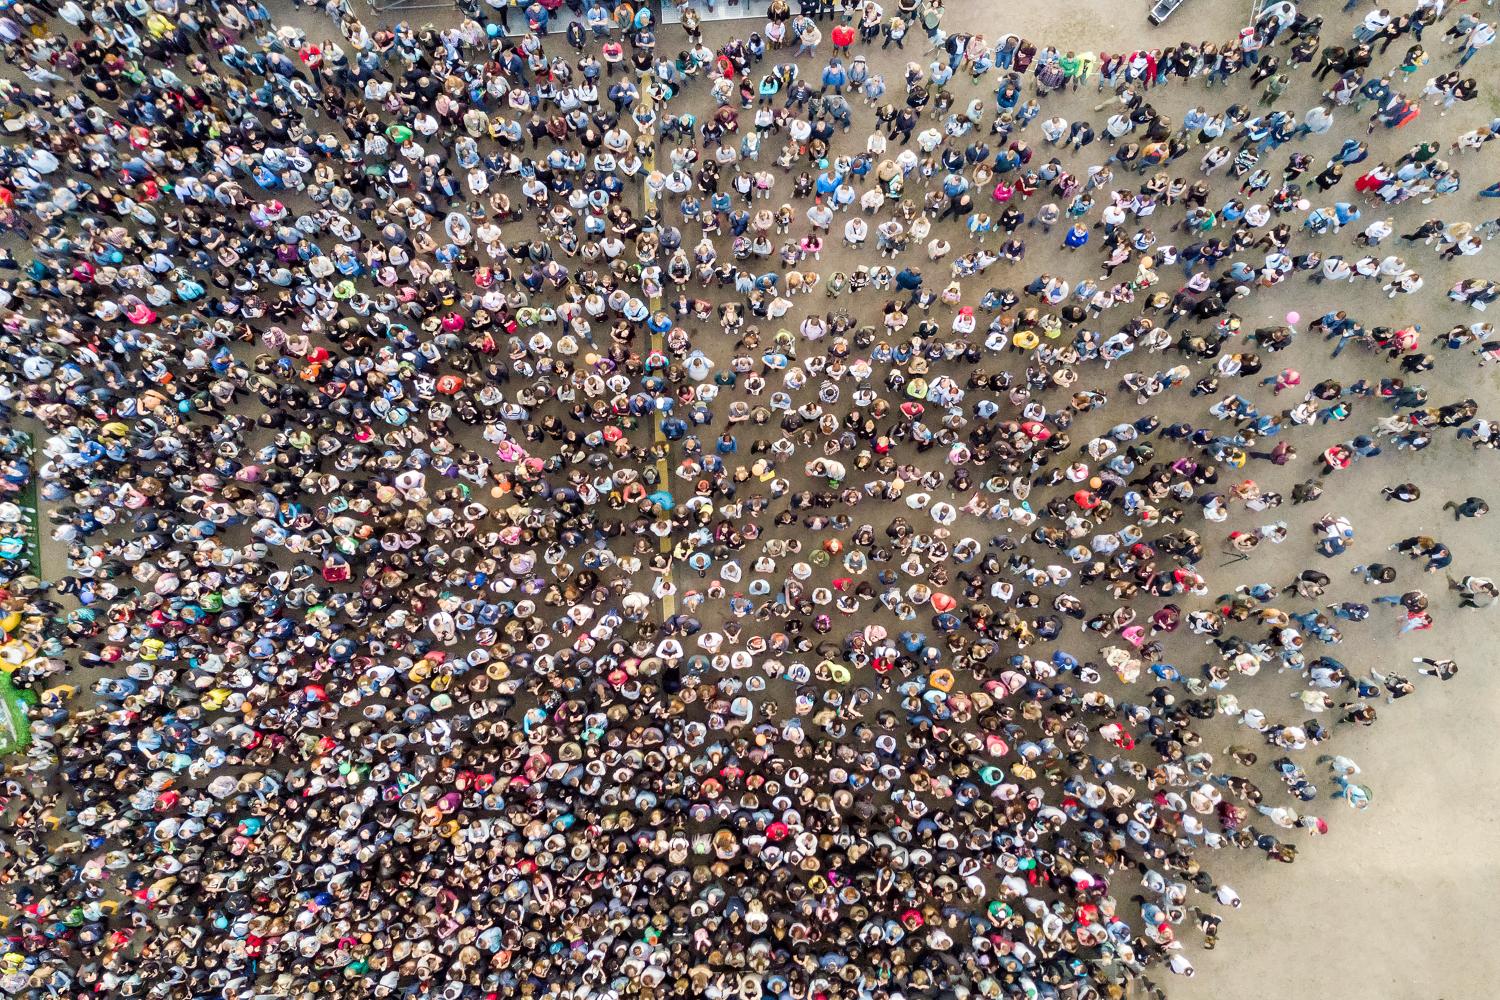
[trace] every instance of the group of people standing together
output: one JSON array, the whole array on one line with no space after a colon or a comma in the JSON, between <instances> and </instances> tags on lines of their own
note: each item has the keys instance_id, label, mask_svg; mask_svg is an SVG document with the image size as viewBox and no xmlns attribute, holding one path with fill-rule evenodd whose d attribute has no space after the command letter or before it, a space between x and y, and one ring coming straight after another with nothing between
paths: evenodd
<instances>
[{"instance_id":1,"label":"group of people standing together","mask_svg":"<svg viewBox=\"0 0 1500 1000\"><path fill-rule=\"evenodd\" d=\"M456 25L372 29L336 0L325 39L249 0L17 0L0 8L6 143L0 150L0 416L36 434L7 436L0 523L22 524L21 492L35 484L55 573L18 545L0 551L0 658L13 683L35 691L28 749L9 759L0 825L1 990L16 997L361 996L423 998L1117 998L1161 969L1192 975L1184 938L1212 947L1236 892L1206 869L1209 849L1238 847L1291 863L1298 835L1327 833L1318 798L1370 805L1358 764L1324 744L1459 666L1413 647L1404 667L1335 658L1346 629L1403 635L1488 608L1500 591L1451 544L1489 511L1482 496L1449 496L1453 536L1387 540L1415 562L1354 564L1357 524L1330 510L1303 536L1282 519L1336 487L1437 506L1414 482L1371 485L1353 466L1459 440L1500 448L1500 427L1473 397L1431 399L1421 379L1459 353L1500 358L1485 309L1500 289L1481 264L1497 220L1460 215L1500 123L1449 128L1484 91L1474 65L1495 36L1477 3L1312 14L1275 2L1230 40L1107 54L959 30L968 13L938 0L779 0L745 38L686 9L677 27L624 0L568 0L576 21L549 35L562 4L463 6ZM1304 545L1312 563L1288 583L1244 582L1275 544ZM1293 676L1292 705L1250 705L1241 681L1267 668ZM1331 304L1314 318L1274 304L1312 290ZM1386 319L1412 300L1452 321ZM1338 282L1389 295L1356 307ZM1283 109L1315 78L1310 108ZM1324 349L1326 377L1300 371Z\"/></svg>"}]
</instances>

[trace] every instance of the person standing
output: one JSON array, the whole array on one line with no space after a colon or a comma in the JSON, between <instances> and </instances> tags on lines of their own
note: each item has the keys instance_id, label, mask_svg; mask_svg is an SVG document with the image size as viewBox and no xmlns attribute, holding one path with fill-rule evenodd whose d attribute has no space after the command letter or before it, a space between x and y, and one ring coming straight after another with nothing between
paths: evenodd
<instances>
[{"instance_id":1,"label":"person standing","mask_svg":"<svg viewBox=\"0 0 1500 1000\"><path fill-rule=\"evenodd\" d=\"M1476 518L1484 516L1489 510L1488 504L1482 498L1471 496L1461 502L1449 501L1444 504L1442 510L1453 510L1455 521L1467 518Z\"/></svg>"}]
</instances>

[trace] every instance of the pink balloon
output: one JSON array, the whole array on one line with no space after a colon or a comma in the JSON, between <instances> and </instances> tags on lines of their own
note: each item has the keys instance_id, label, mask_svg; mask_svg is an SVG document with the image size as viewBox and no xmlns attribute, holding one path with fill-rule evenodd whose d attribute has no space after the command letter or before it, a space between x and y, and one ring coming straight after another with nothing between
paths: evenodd
<instances>
[{"instance_id":1,"label":"pink balloon","mask_svg":"<svg viewBox=\"0 0 1500 1000\"><path fill-rule=\"evenodd\" d=\"M1296 311L1289 311L1286 315L1286 320L1289 325L1296 325L1300 320L1300 314Z\"/></svg>"}]
</instances>

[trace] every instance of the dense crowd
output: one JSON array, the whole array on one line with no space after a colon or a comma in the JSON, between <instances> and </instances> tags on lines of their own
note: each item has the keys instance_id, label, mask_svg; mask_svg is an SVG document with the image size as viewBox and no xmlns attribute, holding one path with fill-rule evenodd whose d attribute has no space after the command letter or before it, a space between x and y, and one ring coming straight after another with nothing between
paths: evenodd
<instances>
[{"instance_id":1,"label":"dense crowd","mask_svg":"<svg viewBox=\"0 0 1500 1000\"><path fill-rule=\"evenodd\" d=\"M950 29L943 0L773 0L767 20L712 47L695 9L665 28L627 0L462 6L453 27L372 29L336 2L321 40L251 0L11 0L0 11L6 141L0 154L1 417L37 436L0 438L0 524L22 525L21 490L36 479L55 579L16 543L3 549L4 669L38 694L28 749L8 762L0 867L7 918L0 990L18 997L360 997L1116 998L1161 970L1192 975L1186 938L1211 947L1237 892L1207 870L1211 849L1238 847L1291 863L1301 835L1327 832L1318 799L1371 804L1358 764L1324 744L1459 666L1401 645L1397 665L1336 659L1346 628L1405 634L1495 603L1497 585L1455 563L1452 537L1391 538L1390 563L1353 564L1356 525L1330 505L1310 538L1293 536L1278 507L1317 503L1356 464L1442 443L1500 447L1500 426L1473 398L1429 399L1423 372L1500 359L1485 309L1500 291L1484 253L1500 224L1480 216L1500 187L1476 176L1500 123L1458 131L1442 119L1476 97L1494 26L1477 2L1310 14L1279 1L1231 39L1104 54ZM1292 538L1312 563L1290 581L1246 582L1242 557ZM1332 283L1346 308L1258 325L1288 287ZM1437 281L1463 320L1442 332L1385 317ZM1340 381L1283 364L1323 341L1332 359L1353 345L1362 375ZM1289 674L1292 704L1250 705L1236 681L1264 670ZM1305 469L1286 497L1251 476L1293 463ZM1489 512L1482 496L1444 505L1458 523ZM1348 424L1336 444L1296 450L1330 424ZM1284 106L1308 78L1323 91L1307 109ZM1416 482L1384 487L1391 503L1421 501ZM1204 734L1239 725L1227 751Z\"/></svg>"}]
</instances>

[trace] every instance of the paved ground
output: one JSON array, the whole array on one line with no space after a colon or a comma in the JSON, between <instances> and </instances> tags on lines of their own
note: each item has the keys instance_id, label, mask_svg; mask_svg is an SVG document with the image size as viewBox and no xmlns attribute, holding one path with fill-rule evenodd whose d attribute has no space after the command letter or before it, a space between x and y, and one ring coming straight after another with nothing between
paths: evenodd
<instances>
[{"instance_id":1,"label":"paved ground","mask_svg":"<svg viewBox=\"0 0 1500 1000\"><path fill-rule=\"evenodd\" d=\"M1403 669L1415 655L1452 655L1465 670L1449 685L1421 684L1417 695L1384 710L1375 729L1341 734L1338 749L1360 762L1377 805L1356 815L1336 800L1320 799L1318 812L1330 820L1331 835L1304 846L1296 865L1269 864L1259 852L1221 853L1204 862L1241 892L1246 904L1229 918L1216 951L1188 946L1200 973L1195 978L1165 977L1176 1000L1303 1000L1345 996L1383 1000L1462 1000L1483 995L1500 974L1500 961L1480 915L1496 910L1491 888L1500 876L1500 804L1477 791L1500 766L1500 752L1486 736L1500 723L1500 681L1487 642L1495 619L1449 609L1435 631L1396 638L1389 614L1350 629L1338 655L1349 664ZM1447 499L1495 492L1494 457L1445 440L1429 449L1365 462L1330 485L1324 502L1267 512L1262 520L1285 519L1294 529L1288 543L1262 546L1249 562L1205 574L1224 586L1261 579L1281 584L1314 562L1331 574L1380 557L1388 543L1421 530L1435 529L1459 554L1454 570L1494 569L1500 553L1492 523L1470 521L1455 527L1439 507ZM1160 28L1146 22L1144 2L1087 0L1054 7L1039 3L1003 4L950 2L945 28L984 32L993 39L1012 31L1037 41L1096 51L1233 37L1248 8L1239 2L1192 0ZM1481 317L1446 301L1442 293L1460 274L1490 274L1500 252L1490 247L1478 268L1445 268L1421 249L1404 251L1428 276L1417 302L1385 300L1376 288L1318 286L1298 280L1240 310L1248 326L1278 324L1290 309L1310 318L1339 307L1388 325L1416 320L1430 333ZM1453 136L1500 113L1493 66L1485 67L1492 82L1481 99L1444 117L1425 109L1419 127L1371 136L1372 161L1395 158L1420 139ZM1422 380L1438 402L1474 395L1488 411L1500 404L1500 371L1474 368L1471 356L1447 352ZM1387 369L1380 358L1349 351L1330 362L1322 345L1307 337L1284 357L1311 382L1330 375L1346 382ZM1312 555L1307 526L1328 510L1350 516L1361 534L1352 552L1330 565ZM1402 233L1429 216L1492 218L1490 204L1463 193L1431 207L1414 203L1391 210ZM1315 471L1312 450L1298 437L1299 461L1279 471L1259 462L1248 472L1265 486L1283 491ZM1176 116L1195 103L1222 108L1226 97L1194 86L1152 91L1152 102ZM1276 716L1294 682L1261 675L1240 698ZM1036 238L1020 271L1028 278L1044 269L1076 279L1087 276ZM1090 92L1045 102L1043 114L1102 119L1093 109L1100 96ZM1157 411L1162 420L1204 421L1206 402L1178 394ZM1319 165L1347 136L1365 133L1346 113L1332 134L1307 145ZM1464 162L1464 185L1470 192L1500 177L1494 156ZM1312 435L1321 447L1365 429L1380 414L1367 407L1355 421ZM1424 499L1407 506L1382 501L1380 487L1408 480L1421 484ZM1324 41L1342 42L1353 19L1326 1L1315 5L1334 26ZM931 58L892 50L871 57L871 65L894 77L905 60ZM1279 105L1302 112L1317 99L1314 86L1301 81ZM858 256L837 248L824 253L823 274L859 264ZM708 26L711 44L758 23L740 20ZM1400 583L1439 593L1441 582L1404 568ZM1245 736L1226 728L1216 750ZM1429 51L1440 52L1438 33L1428 34ZM1107 423L1120 419L1119 403L1111 404ZM906 44L919 53L926 43L917 37ZM1231 185L1219 184L1214 193L1228 198Z\"/></svg>"},{"instance_id":2,"label":"paved ground","mask_svg":"<svg viewBox=\"0 0 1500 1000\"><path fill-rule=\"evenodd\" d=\"M1483 995L1500 974L1500 954L1489 945L1487 914L1496 909L1492 889L1500 880L1500 807L1493 797L1474 794L1500 766L1500 751L1487 737L1500 723L1500 680L1486 642L1494 619L1447 610L1436 631L1394 640L1395 626L1383 620L1353 629L1339 656L1351 664L1394 666L1418 655L1454 655L1465 670L1449 685L1421 684L1418 695L1386 710L1376 728L1342 736L1341 750L1362 763L1377 805L1356 815L1335 800L1319 802L1333 833L1306 846L1292 867L1267 863L1259 852L1207 859L1213 870L1239 888L1246 906L1228 919L1218 948L1210 953L1189 945L1200 974L1192 980L1170 977L1171 995L1182 1000L1299 1000L1346 996L1384 1000L1462 1000ZM1263 579L1282 583L1313 562L1306 526L1328 509L1349 515L1361 533L1353 553L1334 564L1343 568L1377 557L1389 542L1421 529L1438 529L1460 555L1454 569L1494 568L1500 547L1489 524L1471 521L1453 528L1439 508L1446 499L1495 490L1492 452L1478 455L1447 440L1427 451L1363 463L1329 489L1327 503L1274 511L1293 526L1292 539L1282 546L1263 546L1249 562L1230 568L1234 583ZM953 0L945 27L986 33L992 39L1011 31L1040 42L1096 51L1233 37L1249 7L1237 0L1189 0L1163 27L1148 24L1143 0L1076 0L1061 5ZM1430 332L1479 317L1444 300L1442 292L1457 275L1417 249L1429 284L1417 303L1369 299L1374 289L1330 289L1299 281L1244 311L1247 324L1277 322L1293 308L1311 319L1331 308L1349 307L1380 322L1418 318ZM1426 110L1418 127L1372 137L1373 160L1394 158L1422 137L1453 135L1500 112L1500 102L1491 93L1445 118ZM1489 409L1500 404L1500 376L1450 352L1424 380L1438 402L1473 394ZM1335 375L1347 382L1385 366L1380 360L1348 350L1334 363L1306 337L1288 360L1309 376ZM1177 116L1194 103L1222 107L1224 93L1194 87L1153 92L1152 101ZM1263 484L1284 490L1312 472L1312 450L1299 443L1302 459L1283 470L1253 470ZM1262 675L1241 698L1274 714L1292 684ZM906 51L871 55L871 65L894 78L906 59L923 59L924 39L911 38ZM1406 507L1381 501L1380 487L1408 479L1421 483L1425 497ZM1158 414L1163 419L1204 420L1204 401L1176 396ZM1088 93L1043 105L1068 117L1092 116L1099 95ZM1072 279L1086 276L1053 258L1037 238L1023 273L1059 267ZM1467 194L1441 203L1443 217L1480 216L1485 206ZM1492 155L1487 171L1475 159L1465 164L1465 186L1471 191L1499 177ZM1325 157L1345 136L1365 131L1347 118L1310 150ZM1327 1L1316 5L1339 30L1326 32L1325 41L1341 41L1352 18ZM760 25L754 19L708 24L710 44ZM1393 210L1401 233L1426 218L1426 207L1414 203ZM857 265L855 256L835 247L824 255L823 274ZM1317 99L1312 85L1301 83L1283 104L1300 112ZM1489 273L1500 252L1491 248L1468 273ZM1363 421L1324 432L1325 445ZM1403 573L1402 582L1418 586L1417 574ZM678 28L661 32L668 45Z\"/></svg>"},{"instance_id":3,"label":"paved ground","mask_svg":"<svg viewBox=\"0 0 1500 1000\"><path fill-rule=\"evenodd\" d=\"M1500 723L1500 682L1485 640L1493 620L1448 611L1435 632L1393 640L1394 626L1383 621L1345 630L1353 637L1339 653L1348 663L1389 667L1419 655L1453 654L1465 665L1458 679L1439 690L1434 682L1421 685L1418 695L1386 711L1375 729L1344 735L1340 749L1360 762L1376 795L1376 807L1356 815L1334 800L1320 803L1333 834L1307 846L1293 867L1267 863L1259 852L1213 858L1208 863L1242 892L1246 907L1228 919L1217 951L1191 950L1201 972L1193 981L1172 977L1172 995L1183 1000L1250 1000L1347 996L1385 1000L1459 1000L1480 996L1500 975L1500 954L1490 947L1484 914L1494 912L1493 886L1500 880L1500 852L1493 846L1500 806L1474 792L1500 764L1500 752L1486 736ZM1328 491L1328 503L1275 511L1293 525L1293 538L1282 546L1263 546L1250 562L1231 568L1235 582L1264 579L1282 583L1312 561L1306 525L1329 508L1349 515L1361 532L1353 556L1367 562L1392 541L1423 528L1444 528L1443 500L1494 490L1493 458L1446 441L1422 453L1363 463ZM1249 6L1236 0L1189 0L1163 27L1148 24L1143 0L1078 0L1062 5L955 1L945 25L998 37L1008 32L1093 51L1232 37ZM1300 281L1246 311L1246 324L1277 321L1292 308L1311 318L1331 308L1353 307L1381 322L1418 318L1430 332L1478 318L1443 299L1449 271L1423 256L1429 286L1417 303L1369 301L1370 289L1323 290ZM1443 118L1428 110L1414 128L1372 137L1373 159L1393 158L1421 137L1452 136L1500 110L1492 94ZM1449 353L1424 381L1439 402L1473 393L1490 408L1500 403L1500 376ZM1493 567L1500 548L1485 522L1469 522L1442 532L1461 556L1455 568ZM1304 343L1289 361L1309 375L1334 374L1347 382L1384 364L1351 351L1331 364L1313 343ZM1196 87L1153 92L1153 102L1177 115L1192 103L1223 104L1222 91L1205 93ZM1285 491L1311 471L1311 450L1298 443L1304 459L1282 471L1254 470L1262 482ZM1425 499L1401 510L1380 500L1379 487L1405 479L1421 483ZM1268 713L1290 688L1285 678L1259 677L1244 700L1263 693ZM1203 401L1176 397L1158 414L1164 419L1203 420ZM1070 119L1093 113L1096 94L1046 103ZM1028 276L1052 265L1074 278L1085 277L1051 259L1039 238L1024 270ZM711 23L706 30L711 44L760 24L749 19ZM924 57L893 50L871 56L872 65L896 77L904 60ZM1440 205L1447 218L1483 210L1477 200L1463 194ZM1359 127L1345 121L1311 150L1324 155ZM1471 190L1496 179L1475 161L1466 164L1465 185ZM1413 203L1393 211L1403 232L1427 216ZM1284 106L1304 110L1316 98L1310 84L1295 88ZM824 274L860 262L835 248L824 256ZM1334 3L1322 3L1331 24L1345 25ZM1347 426L1323 434L1329 444ZM1492 267L1497 250L1478 258ZM912 38L907 49L922 49L923 39ZM675 28L667 27L662 40L670 45Z\"/></svg>"},{"instance_id":4,"label":"paved ground","mask_svg":"<svg viewBox=\"0 0 1500 1000\"><path fill-rule=\"evenodd\" d=\"M1441 602L1439 630L1396 640L1388 614L1348 631L1352 638L1338 653L1351 664L1389 668L1418 655L1454 654L1464 668L1447 686L1419 677L1419 695L1383 712L1375 729L1343 735L1339 749L1362 763L1376 796L1376 807L1358 815L1325 798L1319 805L1334 827L1331 836L1306 846L1295 866L1269 865L1259 853L1209 859L1212 869L1238 887L1247 906L1228 919L1220 948L1209 954L1190 947L1201 974L1194 981L1173 980L1173 996L1184 1000L1343 996L1389 1000L1466 1000L1484 995L1500 975L1500 958L1486 937L1500 868L1494 837L1500 806L1474 793L1500 763L1500 752L1488 737L1500 721L1500 682L1485 641L1495 619ZM1213 573L1214 582L1284 581L1312 561L1307 524L1330 509L1350 516L1361 533L1354 552L1331 564L1340 569L1376 557L1385 545L1420 528L1437 529L1459 554L1455 571L1492 569L1500 552L1489 520L1453 526L1439 509L1444 500L1488 492L1497 500L1492 452L1472 453L1447 437L1427 451L1364 462L1330 487L1327 502L1267 513L1290 522L1292 538L1282 546L1264 546L1248 562ZM983 31L993 39L1011 30L1038 40L1098 51L1186 38L1228 40L1245 17L1248 5L1237 0L1191 0L1162 28L1146 23L1144 0L1090 1L1061 5L951 0L948 26ZM1479 317L1447 302L1441 292L1460 274L1491 273L1500 250L1488 249L1479 267L1445 268L1421 248L1407 252L1428 275L1427 289L1416 303L1370 300L1370 288L1322 290L1300 280L1242 311L1248 328L1295 310L1310 318L1332 307L1352 307L1374 323L1417 318L1430 333ZM1476 370L1468 353L1451 352L1424 380L1437 403L1472 394L1491 412L1500 405L1500 386L1492 369ZM1500 110L1489 94L1443 119L1430 110L1410 130L1376 136L1372 160L1393 158L1419 137L1451 137ZM1286 359L1312 381L1330 372L1345 381L1384 368L1384 362L1352 350L1330 363L1320 345L1305 337ZM1241 700L1290 720L1278 702L1294 684L1262 675L1240 693ZM1084 264L1064 260L1038 236L1017 283L1046 268L1082 279ZM1302 460L1284 469L1252 470L1265 486L1285 491L1310 472L1314 447L1297 438ZM1178 118L1190 103L1224 104L1224 91L1156 91L1152 101ZM1379 487L1407 479L1421 483L1424 500L1400 509L1382 502ZM1163 419L1205 420L1206 402L1178 393L1157 411ZM894 79L906 59L921 58L922 39L913 37L906 52L871 53L871 61ZM1089 92L1046 103L1067 117L1092 116L1099 96ZM1477 158L1465 164L1465 187L1470 191L1500 177L1492 154L1485 170ZM1312 434L1322 445L1365 428L1376 412L1366 403L1356 422ZM1463 193L1430 208L1449 218L1480 212L1480 202ZM755 21L727 21L709 26L710 43L751 29ZM821 263L824 274L861 262L833 244ZM1415 203L1395 210L1399 232L1415 226L1430 209ZM1315 156L1324 155L1357 125L1308 144ZM1316 98L1304 83L1284 103L1301 112ZM304 11L290 16L319 38L325 23ZM1441 582L1407 572L1400 582L1438 590ZM1500 85L1492 59L1478 63L1491 90ZM445 23L452 11L420 11L413 19ZM1092 368L1095 385L1111 386L1118 371L1105 376ZM1335 3L1323 2L1333 24L1345 25ZM1120 399L1108 411L1111 424L1130 404ZM662 31L664 47L676 44L678 28ZM842 140L848 146L864 144L858 131ZM869 306L868 321L878 317L878 298Z\"/></svg>"}]
</instances>

